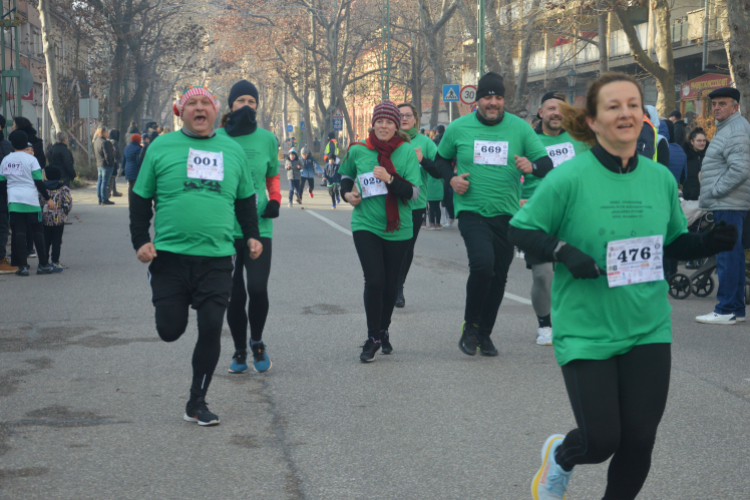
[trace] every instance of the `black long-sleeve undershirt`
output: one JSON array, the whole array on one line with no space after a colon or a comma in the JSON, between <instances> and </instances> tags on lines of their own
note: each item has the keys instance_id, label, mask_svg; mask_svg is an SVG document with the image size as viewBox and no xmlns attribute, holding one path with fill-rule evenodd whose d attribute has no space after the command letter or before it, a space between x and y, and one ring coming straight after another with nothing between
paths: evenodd
<instances>
[{"instance_id":1,"label":"black long-sleeve undershirt","mask_svg":"<svg viewBox=\"0 0 750 500\"><path fill-rule=\"evenodd\" d=\"M145 198L140 196L133 192L130 199L130 223L131 239L133 246L136 251L145 244L151 241L149 233L150 222L153 215L152 205L154 198ZM257 208L255 201L255 195L246 198L234 200L235 215L242 230L245 240L251 238L260 239L258 224Z\"/></svg>"},{"instance_id":2,"label":"black long-sleeve undershirt","mask_svg":"<svg viewBox=\"0 0 750 500\"><path fill-rule=\"evenodd\" d=\"M423 160L420 163L421 167L432 177L438 179L442 179L442 176L436 165L435 161L431 160L425 156L423 156Z\"/></svg>"},{"instance_id":3,"label":"black long-sleeve undershirt","mask_svg":"<svg viewBox=\"0 0 750 500\"><path fill-rule=\"evenodd\" d=\"M554 262L553 252L561 240L540 230L520 229L511 225L508 234L509 242L536 259L546 262ZM692 260L715 255L716 251L709 246L707 237L708 233L699 234L693 233L684 233L664 248L664 258L676 260Z\"/></svg>"}]
</instances>

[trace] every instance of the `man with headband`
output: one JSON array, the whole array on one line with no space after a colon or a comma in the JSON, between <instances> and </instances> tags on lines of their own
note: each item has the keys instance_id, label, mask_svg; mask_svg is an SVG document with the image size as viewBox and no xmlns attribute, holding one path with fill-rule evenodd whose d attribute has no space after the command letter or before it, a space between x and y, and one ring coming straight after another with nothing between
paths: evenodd
<instances>
[{"instance_id":1,"label":"man with headband","mask_svg":"<svg viewBox=\"0 0 750 500\"><path fill-rule=\"evenodd\" d=\"M563 93L555 92L548 92L542 98L541 105L538 111L538 116L541 120L535 131L553 164L556 167L589 149L587 145L574 140L563 128L563 116L560 109L560 103L568 103ZM540 261L529 255L525 255L527 269L532 269L533 279L531 293L532 305L537 316L538 324L536 343L543 346L552 346L551 299L551 286L554 273L553 263ZM521 207L532 196L542 179L533 174L525 174L521 196Z\"/></svg>"},{"instance_id":2,"label":"man with headband","mask_svg":"<svg viewBox=\"0 0 750 500\"><path fill-rule=\"evenodd\" d=\"M477 90L477 112L463 116L449 125L440 143L435 161L445 180L454 190L455 213L459 221L459 229L466 245L470 270L468 281L464 319L459 347L466 354L474 356L478 348L483 356L497 356L498 352L490 339L491 334L504 293L508 270L514 255L514 247L508 241L507 234L510 219L520 210L521 172L542 177L553 168L553 164L540 140L530 125L520 118L504 111L504 85L501 75L491 72L479 79ZM458 174L454 174L451 162L455 157Z\"/></svg>"},{"instance_id":3,"label":"man with headband","mask_svg":"<svg viewBox=\"0 0 750 500\"><path fill-rule=\"evenodd\" d=\"M193 377L184 420L206 426L219 424L219 417L208 410L205 396L220 355L220 339L223 321L232 289L232 275L235 251L234 238L235 221L239 222L252 259L261 254L254 188L247 158L242 148L226 135L216 135L214 129L219 105L213 94L204 87L188 87L174 106L174 112L184 123L182 130L161 136L150 145L139 173L130 202L131 238L139 260L149 264L149 275L158 335L166 342L176 341L186 330L190 305L197 311L198 338L192 359ZM155 199L154 242L150 240L149 229Z\"/></svg>"}]
</instances>

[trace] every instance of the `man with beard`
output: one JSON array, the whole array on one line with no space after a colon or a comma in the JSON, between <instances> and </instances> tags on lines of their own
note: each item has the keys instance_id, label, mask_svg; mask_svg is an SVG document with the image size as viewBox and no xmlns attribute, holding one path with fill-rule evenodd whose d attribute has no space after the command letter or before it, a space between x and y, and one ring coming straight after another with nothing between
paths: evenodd
<instances>
[{"instance_id":1,"label":"man with beard","mask_svg":"<svg viewBox=\"0 0 750 500\"><path fill-rule=\"evenodd\" d=\"M553 163L553 167L557 167L566 161L588 150L588 146L573 139L563 128L563 116L560 110L560 103L567 103L565 96L557 92L548 92L543 96L538 114L541 120L535 131ZM529 255L525 255L527 269L532 269L533 279L531 293L532 305L537 316L538 324L536 343L543 346L552 346L551 301L551 286L554 273L553 262L542 262ZM521 196L521 207L531 197L542 179L532 174L524 175L524 181Z\"/></svg>"},{"instance_id":2,"label":"man with beard","mask_svg":"<svg viewBox=\"0 0 750 500\"><path fill-rule=\"evenodd\" d=\"M504 111L504 85L501 75L491 72L479 79L477 91L477 112L463 116L449 125L440 143L436 160L437 166L446 182L453 188L455 209L460 231L466 246L470 270L468 281L464 320L459 347L467 355L475 355L478 347L483 356L498 356L490 337L504 293L508 270L513 259L514 248L506 238L510 220L520 209L521 175L532 173L540 178L553 169L553 163L532 127L520 118ZM457 165L457 175L453 170L451 162L455 157Z\"/></svg>"}]
</instances>

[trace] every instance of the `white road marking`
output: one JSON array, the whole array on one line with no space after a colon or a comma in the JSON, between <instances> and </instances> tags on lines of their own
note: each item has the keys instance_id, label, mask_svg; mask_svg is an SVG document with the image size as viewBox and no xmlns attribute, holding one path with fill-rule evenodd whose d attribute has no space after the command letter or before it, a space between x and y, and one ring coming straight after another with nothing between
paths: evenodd
<instances>
[{"instance_id":1,"label":"white road marking","mask_svg":"<svg viewBox=\"0 0 750 500\"><path fill-rule=\"evenodd\" d=\"M312 210L307 209L303 211L322 221L330 226L347 235L352 237L352 232L348 230L336 223ZM511 293L505 292L504 297L519 303L526 305L532 305L531 300L525 298Z\"/></svg>"},{"instance_id":2,"label":"white road marking","mask_svg":"<svg viewBox=\"0 0 750 500\"><path fill-rule=\"evenodd\" d=\"M317 218L322 221L341 232L349 236L352 236L352 232L348 230L327 218L311 210L303 210L307 213Z\"/></svg>"}]
</instances>

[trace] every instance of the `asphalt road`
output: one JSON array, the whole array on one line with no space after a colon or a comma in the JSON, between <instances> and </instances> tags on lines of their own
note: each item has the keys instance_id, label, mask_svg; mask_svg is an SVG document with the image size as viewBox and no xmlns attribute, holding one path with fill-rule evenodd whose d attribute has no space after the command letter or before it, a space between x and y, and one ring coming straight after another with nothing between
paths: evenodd
<instances>
[{"instance_id":1,"label":"asphalt road","mask_svg":"<svg viewBox=\"0 0 750 500\"><path fill-rule=\"evenodd\" d=\"M468 357L457 349L467 274L467 258L457 228L421 233L406 288L407 306L395 313L390 335L396 352L369 365L357 360L366 333L362 299L363 277L348 229L351 212L347 206L331 211L326 191L318 186L315 199L289 210L285 203L276 223L270 288L271 308L264 336L274 368L266 374L228 375L233 347L225 326L221 360L207 399L222 425L207 429L181 420L190 382L190 358L196 335L194 315L183 338L170 345L157 340L145 266L137 261L129 241L127 203L120 197L114 207L98 207L93 188L74 191L73 225L66 226L61 261L70 268L58 276L34 276L28 278L0 275L0 498L5 499L463 499L529 499L529 482L539 466L539 449L548 434L569 431L575 424L552 349L534 345L536 321L528 301L531 277L520 258L514 261L493 338L500 351L499 358ZM712 311L716 296L673 301L674 338L671 394L655 447L652 471L639 499L750 499L750 323L729 327L697 325L694 316ZM569 500L601 499L606 481L606 464L577 467L569 487Z\"/></svg>"}]
</instances>

